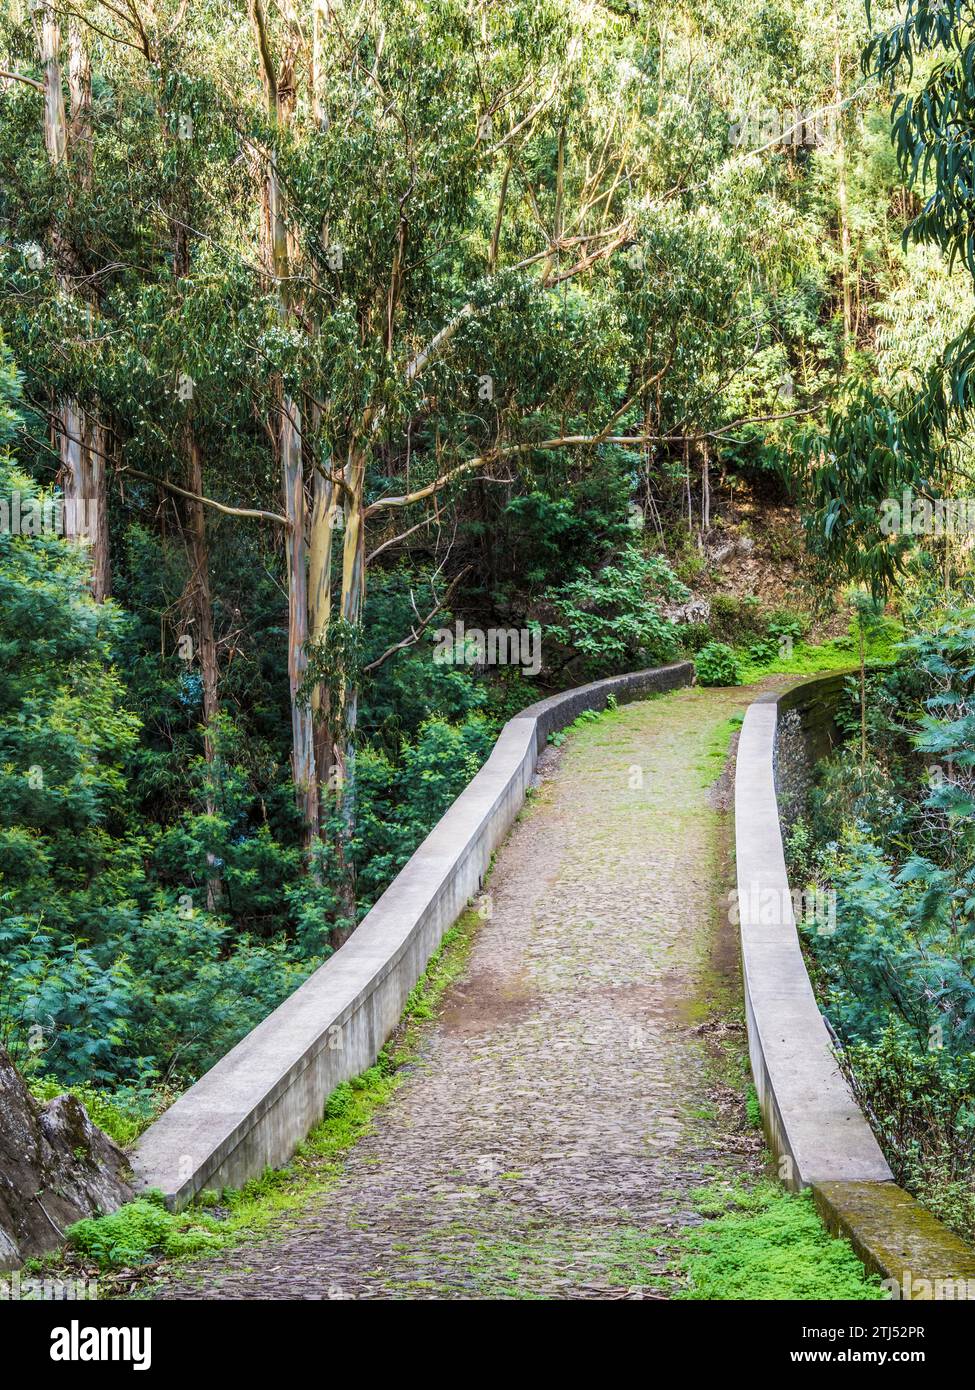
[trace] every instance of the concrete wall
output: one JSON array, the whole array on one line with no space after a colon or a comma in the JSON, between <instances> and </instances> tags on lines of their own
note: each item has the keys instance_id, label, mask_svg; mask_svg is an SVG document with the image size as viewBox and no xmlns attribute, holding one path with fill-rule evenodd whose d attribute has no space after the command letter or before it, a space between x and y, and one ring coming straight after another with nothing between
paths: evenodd
<instances>
[{"instance_id":1,"label":"concrete wall","mask_svg":"<svg viewBox=\"0 0 975 1390\"><path fill-rule=\"evenodd\" d=\"M802 957L786 874L781 827L802 811L817 759L830 751L835 735L833 718L845 674L803 681L782 695L764 695L750 706L743 725L736 767L735 831L744 986L750 1059L768 1141L783 1181L794 1190L809 1187L828 1229L848 1239L868 1271L878 1274L893 1299L975 1301L975 1252L896 1184L880 1148L834 1061L830 1038L815 999Z\"/></svg>"},{"instance_id":2,"label":"concrete wall","mask_svg":"<svg viewBox=\"0 0 975 1390\"><path fill-rule=\"evenodd\" d=\"M132 1161L138 1187L160 1189L177 1209L205 1188L236 1187L270 1167L285 1165L299 1143L322 1117L325 1101L337 1085L370 1067L400 1018L408 996L446 932L479 889L493 853L508 832L522 804L540 752L550 733L572 722L584 710L602 710L611 695L621 702L688 684L694 676L691 662L603 680L544 700L523 711L504 727L487 762L442 818L343 947L164 1113L136 1144Z\"/></svg>"},{"instance_id":3,"label":"concrete wall","mask_svg":"<svg viewBox=\"0 0 975 1390\"><path fill-rule=\"evenodd\" d=\"M828 696L837 690L836 677L804 683L781 698L770 694L755 701L746 713L737 754L735 816L738 904L750 1059L768 1141L786 1184L798 1190L819 1181L890 1181L893 1177L869 1126L835 1063L828 1033L809 980L801 952L785 864L775 781L776 732L780 717L794 711L802 721L804 709L820 752L828 740Z\"/></svg>"}]
</instances>

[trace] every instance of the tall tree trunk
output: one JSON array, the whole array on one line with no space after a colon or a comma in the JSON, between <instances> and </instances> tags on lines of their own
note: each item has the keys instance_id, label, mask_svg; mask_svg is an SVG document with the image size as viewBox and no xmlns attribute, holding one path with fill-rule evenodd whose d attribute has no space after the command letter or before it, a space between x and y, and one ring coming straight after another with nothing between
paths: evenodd
<instances>
[{"instance_id":1,"label":"tall tree trunk","mask_svg":"<svg viewBox=\"0 0 975 1390\"><path fill-rule=\"evenodd\" d=\"M330 712L334 741L332 756L333 775L338 775L336 789L342 824L336 849L340 873L340 888L345 926L334 934L336 944L341 945L355 927L356 897L354 869L349 851L356 815L356 738L359 690L357 673L343 673L339 686L339 708ZM349 632L358 632L361 628L365 578L365 526L364 505L366 450L358 442L351 447L345 472L346 491L340 615Z\"/></svg>"},{"instance_id":2,"label":"tall tree trunk","mask_svg":"<svg viewBox=\"0 0 975 1390\"><path fill-rule=\"evenodd\" d=\"M219 712L219 674L204 508L202 503L193 499L185 499L187 550L190 563L189 606L193 619L195 654L199 659L203 691L204 753L209 773L205 804L207 816L214 816L218 809L213 781L217 759L212 723ZM184 446L187 463L187 489L198 497L203 495L203 475L201 451L192 424L186 425ZM207 909L213 911L218 908L222 894L222 883L214 854L207 852L208 870L206 892Z\"/></svg>"},{"instance_id":3,"label":"tall tree trunk","mask_svg":"<svg viewBox=\"0 0 975 1390\"><path fill-rule=\"evenodd\" d=\"M107 507L106 429L93 416L82 420L82 496L85 506L83 529L91 548L92 594L100 603L110 595L111 577ZM92 102L91 63L78 23L72 19L68 30L70 113L69 150L73 170L79 186L87 191L91 187L93 162L91 108ZM88 296L89 313L93 321L97 307L97 298L93 289Z\"/></svg>"},{"instance_id":4,"label":"tall tree trunk","mask_svg":"<svg viewBox=\"0 0 975 1390\"><path fill-rule=\"evenodd\" d=\"M333 537L340 512L339 488L316 469L313 480L313 502L310 531L309 566L309 610L312 650L320 651L327 640L332 611L331 588ZM338 794L341 786L341 769L337 760L335 733L332 723L331 692L326 683L316 683L312 691L311 703L314 726L315 759L319 788L319 830L323 830L330 797Z\"/></svg>"},{"instance_id":5,"label":"tall tree trunk","mask_svg":"<svg viewBox=\"0 0 975 1390\"><path fill-rule=\"evenodd\" d=\"M92 549L92 593L101 602L110 592L110 567L108 545L106 467L104 429L89 418L78 402L69 398L60 403L54 413L56 442L61 464L59 478L63 494L66 534L73 538L88 540ZM37 18L39 51L44 74L44 140L49 159L55 167L66 160L69 150L69 131L62 84L60 23L52 6L43 3ZM70 36L69 81L72 99L71 119L76 138L82 142L81 180L90 168L90 65L77 29L72 25ZM58 261L65 261L65 249L55 237L54 252ZM61 265L62 282L67 288L67 266Z\"/></svg>"},{"instance_id":6,"label":"tall tree trunk","mask_svg":"<svg viewBox=\"0 0 975 1390\"><path fill-rule=\"evenodd\" d=\"M843 350L845 359L851 347L853 328L851 281L851 239L849 219L843 101L841 34L838 9L834 5L834 103L836 110L837 206L841 256L841 289L844 335Z\"/></svg>"},{"instance_id":7,"label":"tall tree trunk","mask_svg":"<svg viewBox=\"0 0 975 1390\"><path fill-rule=\"evenodd\" d=\"M52 164L57 165L65 158L67 150L67 125L60 64L60 52L61 34L59 22L52 6L44 3L38 15L40 59L44 72L44 129L45 145Z\"/></svg>"},{"instance_id":8,"label":"tall tree trunk","mask_svg":"<svg viewBox=\"0 0 975 1390\"><path fill-rule=\"evenodd\" d=\"M288 577L288 664L292 725L292 773L305 826L305 846L310 849L318 830L319 804L311 699L307 687L309 628L307 518L302 461L301 409L279 380L277 384L280 405L275 433L287 527L285 542ZM262 0L250 0L249 10L271 118L279 130L285 130L292 116L295 98L295 60L301 44L300 33L291 4L283 6L289 33L286 48L276 71ZM292 320L291 251L275 152L271 149L264 158L264 218L270 273L277 294L279 315L284 324Z\"/></svg>"},{"instance_id":9,"label":"tall tree trunk","mask_svg":"<svg viewBox=\"0 0 975 1390\"><path fill-rule=\"evenodd\" d=\"M88 505L87 534L91 545L92 593L96 602L103 602L111 593L111 572L108 521L107 473L107 433L102 425L89 419L85 433L84 451L87 455L86 480Z\"/></svg>"},{"instance_id":10,"label":"tall tree trunk","mask_svg":"<svg viewBox=\"0 0 975 1390\"><path fill-rule=\"evenodd\" d=\"M305 825L306 841L310 845L317 831L319 811L311 698L307 685L309 631L307 524L302 459L299 405L285 393L282 398L281 424L279 442L285 517L288 523L285 539L289 597L288 665L292 722L292 772Z\"/></svg>"},{"instance_id":11,"label":"tall tree trunk","mask_svg":"<svg viewBox=\"0 0 975 1390\"><path fill-rule=\"evenodd\" d=\"M361 627L365 581L365 527L364 506L366 449L357 443L352 449L347 473L349 493L347 498L345 531L343 551L342 594L342 618L352 629ZM354 681L343 688L343 721L342 730L343 752L347 770L345 803L347 818L354 814L355 787L354 782L354 741L357 724L358 702L358 684Z\"/></svg>"}]
</instances>

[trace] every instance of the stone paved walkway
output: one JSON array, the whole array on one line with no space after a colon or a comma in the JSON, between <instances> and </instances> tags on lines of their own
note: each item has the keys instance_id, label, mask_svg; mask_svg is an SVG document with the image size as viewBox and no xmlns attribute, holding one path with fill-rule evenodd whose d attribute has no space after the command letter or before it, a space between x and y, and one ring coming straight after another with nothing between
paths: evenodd
<instances>
[{"instance_id":1,"label":"stone paved walkway","mask_svg":"<svg viewBox=\"0 0 975 1390\"><path fill-rule=\"evenodd\" d=\"M185 1298L633 1297L671 1291L676 1280L658 1234L696 1220L692 1193L721 1175L755 1172L760 1145L743 1123L740 1093L724 1083L715 1018L734 1012L738 973L734 938L717 907L728 884L720 787L729 716L744 709L752 692L692 689L622 708L574 732L562 749L545 755L540 787L502 852L490 884L492 913L477 933L465 975L448 993L418 1063L346 1159L342 1179L275 1234L191 1266L158 1296Z\"/></svg>"}]
</instances>

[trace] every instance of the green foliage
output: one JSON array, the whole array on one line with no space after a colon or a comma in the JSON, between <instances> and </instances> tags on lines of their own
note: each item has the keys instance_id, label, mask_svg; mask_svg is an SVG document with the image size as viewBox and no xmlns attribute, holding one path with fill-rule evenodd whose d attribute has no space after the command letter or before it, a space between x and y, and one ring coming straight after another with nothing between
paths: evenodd
<instances>
[{"instance_id":1,"label":"green foliage","mask_svg":"<svg viewBox=\"0 0 975 1390\"><path fill-rule=\"evenodd\" d=\"M104 1269L119 1267L137 1267L160 1255L180 1258L221 1245L220 1222L198 1210L176 1214L166 1210L161 1193L151 1192L106 1216L86 1219L71 1225L66 1232L69 1245Z\"/></svg>"},{"instance_id":2,"label":"green foliage","mask_svg":"<svg viewBox=\"0 0 975 1390\"><path fill-rule=\"evenodd\" d=\"M100 1091L89 1085L65 1086L53 1076L27 1075L31 1094L39 1101L47 1101L67 1092L81 1101L93 1123L122 1147L130 1146L171 1102L175 1098L172 1092L156 1086L115 1086L109 1091Z\"/></svg>"},{"instance_id":3,"label":"green foliage","mask_svg":"<svg viewBox=\"0 0 975 1390\"><path fill-rule=\"evenodd\" d=\"M975 1212L971 1200L973 1127L975 1123L975 954L972 947L975 904L975 812L970 773L975 764L975 728L970 710L975 668L975 617L968 607L929 612L923 628L902 642L898 664L869 678L868 759L845 747L822 767L810 802L814 845L805 840L796 847L818 879L836 890L836 932L823 936L813 928L807 933L827 1011L844 1045L839 1060L873 1124L897 1179L954 1228L970 1238L975 1228ZM857 727L853 690L838 723L849 731Z\"/></svg>"},{"instance_id":4,"label":"green foliage","mask_svg":"<svg viewBox=\"0 0 975 1390\"><path fill-rule=\"evenodd\" d=\"M545 594L556 620L547 626L545 637L569 649L570 657L579 657L584 674L592 678L623 672L636 666L657 664L673 660L678 651L678 632L675 625L660 614L665 600L685 600L689 594L662 557L644 555L631 545L613 562L605 565L595 576L579 576Z\"/></svg>"},{"instance_id":5,"label":"green foliage","mask_svg":"<svg viewBox=\"0 0 975 1390\"><path fill-rule=\"evenodd\" d=\"M897 1182L916 1194L929 1209L970 1241L975 1232L975 1052L953 1055L937 1047L924 1050L902 1029L889 1027L872 1042L857 1043L839 1054L840 1063L861 1106L869 1115Z\"/></svg>"},{"instance_id":6,"label":"green foliage","mask_svg":"<svg viewBox=\"0 0 975 1390\"><path fill-rule=\"evenodd\" d=\"M767 622L759 600L753 596L738 597L734 595L718 593L711 597L709 626L715 640L732 645L740 645L750 637L759 638L766 634Z\"/></svg>"},{"instance_id":7,"label":"green foliage","mask_svg":"<svg viewBox=\"0 0 975 1390\"><path fill-rule=\"evenodd\" d=\"M761 665L774 663L777 658L790 656L801 637L803 629L801 621L797 617L787 614L772 614L768 620L764 637L748 645L747 655L749 662Z\"/></svg>"},{"instance_id":8,"label":"green foliage","mask_svg":"<svg viewBox=\"0 0 975 1390\"><path fill-rule=\"evenodd\" d=\"M873 756L863 765L846 753L825 771L813 803L821 834L838 836L829 873L837 892L837 932L819 952L824 973L831 985L831 1008L842 1035L858 1041L872 1041L890 1017L909 1028L924 1048L933 1029L951 1053L969 1052L975 1032L975 955L970 944L975 900L975 813L968 768L975 766L975 734L968 708L972 693L975 623L969 610L950 612L941 623L906 639L901 648L906 667L878 678L874 687Z\"/></svg>"},{"instance_id":9,"label":"green foliage","mask_svg":"<svg viewBox=\"0 0 975 1390\"><path fill-rule=\"evenodd\" d=\"M858 0L841 0L836 36L811 4L674 13L555 0L512 0L475 15L463 0L380 0L321 28L315 92L297 64L293 120L272 122L243 8L207 5L187 19L176 0L155 6L148 57L81 0L76 21L92 63L91 110L73 123L70 156L54 168L45 148L36 89L8 81L0 111L0 326L21 367L27 408L14 409L14 367L0 363L0 449L17 436L18 468L4 459L0 490L52 477L50 408L69 399L106 427L113 603L91 603L84 554L57 539L0 541L0 1032L35 1078L134 1088L189 1081L292 989L371 905L483 761L502 721L539 694L520 671L478 673L434 664L422 619L451 593L450 607L482 624L544 627L547 687L675 658L685 645L714 661L705 630L676 627L664 614L687 596L664 553L682 550L695 577L704 571L703 469L720 512L729 480L798 472L789 409L819 406L843 369L834 150L777 148L749 158L728 142L734 116L762 106L818 108L833 85L834 41L847 77L858 45ZM319 733L334 734L349 687L358 687L352 786L321 843L307 847L291 782L287 606L279 464L267 427L280 417L282 389L300 403L305 492L317 496L321 470L365 450L365 612L353 621L337 601L345 532L335 529L331 628L306 654L320 693ZM895 246L898 176L857 94L845 130L861 340L871 339L874 299L885 300L890 362L917 333ZM187 483L192 456L207 499L266 513L262 521L207 508L202 538L217 652L219 712L204 729L203 672L179 647L200 631ZM293 251L293 315L283 320L266 260L259 158L241 158L241 143L274 154ZM713 637L766 664L778 633L747 603L715 597ZM19 76L40 77L35 36L17 7L0 17L6 62ZM270 7L271 48L288 47L289 13ZM194 379L191 403L172 389L181 372Z\"/></svg>"},{"instance_id":10,"label":"green foliage","mask_svg":"<svg viewBox=\"0 0 975 1390\"><path fill-rule=\"evenodd\" d=\"M885 1297L877 1276L867 1276L848 1242L831 1236L819 1219L810 1194L787 1195L777 1185L767 1183L750 1192L721 1192L718 1208L725 1211L681 1237L690 1287L680 1297L695 1300L879 1300Z\"/></svg>"},{"instance_id":11,"label":"green foliage","mask_svg":"<svg viewBox=\"0 0 975 1390\"><path fill-rule=\"evenodd\" d=\"M704 686L733 686L741 684L741 665L734 651L725 644L711 641L696 654L695 667L698 683Z\"/></svg>"},{"instance_id":12,"label":"green foliage","mask_svg":"<svg viewBox=\"0 0 975 1390\"><path fill-rule=\"evenodd\" d=\"M758 1129L762 1128L762 1114L757 1092L753 1084L749 1083L746 1093L745 1101L746 1115L748 1122L753 1128Z\"/></svg>"}]
</instances>

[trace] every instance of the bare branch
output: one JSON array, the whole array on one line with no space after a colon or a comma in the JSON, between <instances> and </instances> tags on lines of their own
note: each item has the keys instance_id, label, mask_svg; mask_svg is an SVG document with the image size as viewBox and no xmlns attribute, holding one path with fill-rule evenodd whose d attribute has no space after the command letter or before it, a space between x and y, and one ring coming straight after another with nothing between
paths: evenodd
<instances>
[{"instance_id":1,"label":"bare branch","mask_svg":"<svg viewBox=\"0 0 975 1390\"><path fill-rule=\"evenodd\" d=\"M419 641L431 621L447 604L457 586L473 566L466 566L452 581L442 599L437 602L434 607L411 631L410 636L391 646L377 659L363 667L363 671L370 672L375 670L397 652L415 644Z\"/></svg>"},{"instance_id":2,"label":"bare branch","mask_svg":"<svg viewBox=\"0 0 975 1390\"><path fill-rule=\"evenodd\" d=\"M0 79L4 79L22 83L42 93L45 91L44 83L20 74L5 70L0 70Z\"/></svg>"},{"instance_id":3,"label":"bare branch","mask_svg":"<svg viewBox=\"0 0 975 1390\"><path fill-rule=\"evenodd\" d=\"M117 472L117 476L128 475L153 484L171 492L209 507L227 515L271 521L290 530L290 524L286 518L276 513L255 509L233 507L187 490L169 482L151 476L124 464Z\"/></svg>"}]
</instances>

